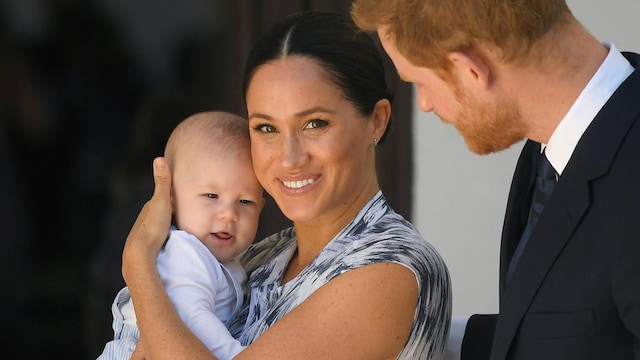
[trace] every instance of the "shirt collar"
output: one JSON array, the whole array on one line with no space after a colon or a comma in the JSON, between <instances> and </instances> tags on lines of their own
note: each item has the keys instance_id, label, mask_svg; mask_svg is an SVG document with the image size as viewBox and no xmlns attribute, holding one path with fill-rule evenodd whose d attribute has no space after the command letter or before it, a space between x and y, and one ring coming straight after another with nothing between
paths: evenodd
<instances>
[{"instance_id":1,"label":"shirt collar","mask_svg":"<svg viewBox=\"0 0 640 360\"><path fill-rule=\"evenodd\" d=\"M635 70L612 42L603 42L603 45L610 50L606 58L552 134L546 147L545 153L556 171L561 175L581 137L600 110L624 80Z\"/></svg>"}]
</instances>

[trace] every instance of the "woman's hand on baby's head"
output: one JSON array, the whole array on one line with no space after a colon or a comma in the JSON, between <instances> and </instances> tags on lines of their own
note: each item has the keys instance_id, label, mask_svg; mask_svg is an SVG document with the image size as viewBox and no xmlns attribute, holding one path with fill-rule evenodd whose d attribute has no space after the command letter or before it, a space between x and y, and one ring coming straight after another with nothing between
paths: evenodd
<instances>
[{"instance_id":1,"label":"woman's hand on baby's head","mask_svg":"<svg viewBox=\"0 0 640 360\"><path fill-rule=\"evenodd\" d=\"M154 192L152 198L146 202L138 216L127 238L124 249L123 256L123 275L128 264L132 265L141 259L135 259L139 256L147 257L151 259L155 259L167 236L171 223L172 211L172 207L170 198L171 176L169 168L165 159L160 156L153 161L153 174L155 186Z\"/></svg>"},{"instance_id":2,"label":"woman's hand on baby's head","mask_svg":"<svg viewBox=\"0 0 640 360\"><path fill-rule=\"evenodd\" d=\"M167 207L168 209L169 215L168 219L161 219L164 220L168 220L168 224L170 224L172 211L171 196L171 173L166 159L162 157L158 157L153 160L153 165L154 185L155 183L154 192L152 198L148 203L151 203L162 211L162 215L166 215Z\"/></svg>"}]
</instances>

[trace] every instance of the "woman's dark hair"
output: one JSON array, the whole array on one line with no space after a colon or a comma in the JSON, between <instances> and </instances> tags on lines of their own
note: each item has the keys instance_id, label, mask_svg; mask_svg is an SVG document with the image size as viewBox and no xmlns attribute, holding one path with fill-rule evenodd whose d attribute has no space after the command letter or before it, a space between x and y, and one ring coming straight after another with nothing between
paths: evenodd
<instances>
[{"instance_id":1,"label":"woman's dark hair","mask_svg":"<svg viewBox=\"0 0 640 360\"><path fill-rule=\"evenodd\" d=\"M355 27L350 18L338 14L307 11L291 15L271 26L254 45L249 55L245 66L243 82L243 96L246 102L246 92L257 68L266 63L290 56L300 56L316 60L331 76L332 80L338 88L342 90L346 98L352 102L361 115L366 116L371 114L377 102L382 99L392 100L392 95L387 85L383 60L370 35L360 31Z\"/></svg>"}]
</instances>

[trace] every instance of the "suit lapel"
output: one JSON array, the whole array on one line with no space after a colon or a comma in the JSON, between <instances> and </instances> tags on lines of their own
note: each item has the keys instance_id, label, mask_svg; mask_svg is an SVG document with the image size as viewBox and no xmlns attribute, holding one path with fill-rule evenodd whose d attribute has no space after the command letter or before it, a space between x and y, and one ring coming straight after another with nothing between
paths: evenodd
<instances>
[{"instance_id":1,"label":"suit lapel","mask_svg":"<svg viewBox=\"0 0 640 360\"><path fill-rule=\"evenodd\" d=\"M640 115L637 105L640 92L640 71L637 67L638 55L628 59L637 69L620 87L602 109L585 132L578 144L545 209L531 238L509 285L501 285L500 312L497 322L492 351L492 359L505 359L521 322L545 277L582 218L590 206L589 188L591 181L606 174L626 134L631 126ZM505 223L502 243L518 242L513 239L521 234L509 229L516 228L517 215L513 214L505 218ZM512 196L522 199L522 195L510 194L509 204L513 212ZM501 284L508 264L501 264Z\"/></svg>"},{"instance_id":2,"label":"suit lapel","mask_svg":"<svg viewBox=\"0 0 640 360\"><path fill-rule=\"evenodd\" d=\"M536 174L535 171L539 157L540 149L540 144L532 141L527 141L522 149L513 178L509 194L510 194L507 205L505 214L505 218L503 226L500 256L500 293L504 292L505 282L505 276L509 263L518 244L518 241L526 225Z\"/></svg>"},{"instance_id":3,"label":"suit lapel","mask_svg":"<svg viewBox=\"0 0 640 360\"><path fill-rule=\"evenodd\" d=\"M548 272L590 204L588 184L584 179L571 183L564 178L557 185L528 243L525 251L509 283L504 286L500 299L500 315L497 322L492 353L495 359L501 359L505 358L518 327L524 315L527 311L536 293Z\"/></svg>"}]
</instances>

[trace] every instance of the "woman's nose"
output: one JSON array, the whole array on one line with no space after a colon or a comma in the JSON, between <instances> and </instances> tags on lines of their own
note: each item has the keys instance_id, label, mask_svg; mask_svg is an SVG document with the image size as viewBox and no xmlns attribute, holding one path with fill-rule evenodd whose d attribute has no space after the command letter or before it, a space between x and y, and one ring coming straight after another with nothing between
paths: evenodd
<instances>
[{"instance_id":1,"label":"woman's nose","mask_svg":"<svg viewBox=\"0 0 640 360\"><path fill-rule=\"evenodd\" d=\"M306 161L307 155L305 150L303 141L296 135L289 135L284 138L282 146L282 151L281 155L282 159L282 162L285 167L293 168L299 166Z\"/></svg>"}]
</instances>

